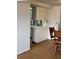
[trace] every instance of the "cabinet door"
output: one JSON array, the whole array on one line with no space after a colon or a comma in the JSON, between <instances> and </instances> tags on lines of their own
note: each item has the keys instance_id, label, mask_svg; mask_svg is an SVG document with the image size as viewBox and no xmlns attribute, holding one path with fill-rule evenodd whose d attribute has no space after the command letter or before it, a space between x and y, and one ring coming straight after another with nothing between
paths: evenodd
<instances>
[{"instance_id":1,"label":"cabinet door","mask_svg":"<svg viewBox=\"0 0 79 59\"><path fill-rule=\"evenodd\" d=\"M47 17L48 11L47 10L49 9L42 7L37 7L36 10L36 19L39 20L45 20Z\"/></svg>"},{"instance_id":2,"label":"cabinet door","mask_svg":"<svg viewBox=\"0 0 79 59\"><path fill-rule=\"evenodd\" d=\"M48 8L44 8L44 20L48 20L48 15L49 17L48 11L49 9Z\"/></svg>"}]
</instances>

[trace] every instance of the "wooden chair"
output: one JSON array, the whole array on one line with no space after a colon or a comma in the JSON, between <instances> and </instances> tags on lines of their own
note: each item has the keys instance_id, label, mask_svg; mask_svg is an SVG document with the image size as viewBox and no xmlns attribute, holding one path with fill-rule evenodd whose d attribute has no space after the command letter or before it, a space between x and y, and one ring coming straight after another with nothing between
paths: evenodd
<instances>
[{"instance_id":1,"label":"wooden chair","mask_svg":"<svg viewBox=\"0 0 79 59\"><path fill-rule=\"evenodd\" d=\"M54 31L54 37L53 35L54 39L52 40L51 38L51 46L50 44L51 53L54 59L56 55L56 53L60 52L60 56L61 54L61 32L59 31L55 31L54 29L53 33Z\"/></svg>"},{"instance_id":2,"label":"wooden chair","mask_svg":"<svg viewBox=\"0 0 79 59\"><path fill-rule=\"evenodd\" d=\"M53 55L56 55L57 52L60 52L61 54L61 32L57 31L55 31L54 34L55 35L55 39L53 39Z\"/></svg>"},{"instance_id":3,"label":"wooden chair","mask_svg":"<svg viewBox=\"0 0 79 59\"><path fill-rule=\"evenodd\" d=\"M55 27L53 27L49 28L50 31L51 43L50 45L51 53L53 53L53 56L55 56L57 51L59 50L61 53L61 32L59 31L57 31L53 28ZM52 39L53 38L55 39Z\"/></svg>"}]
</instances>

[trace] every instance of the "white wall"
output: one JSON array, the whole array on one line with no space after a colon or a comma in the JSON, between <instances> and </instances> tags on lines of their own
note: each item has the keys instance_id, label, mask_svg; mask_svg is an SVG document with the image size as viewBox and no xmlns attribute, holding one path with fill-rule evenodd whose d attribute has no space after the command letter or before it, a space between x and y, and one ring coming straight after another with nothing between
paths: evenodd
<instances>
[{"instance_id":1,"label":"white wall","mask_svg":"<svg viewBox=\"0 0 79 59\"><path fill-rule=\"evenodd\" d=\"M30 49L30 18L29 13L30 3L28 2L23 2L19 1L21 2L17 2L17 54L19 54L24 52Z\"/></svg>"},{"instance_id":2,"label":"white wall","mask_svg":"<svg viewBox=\"0 0 79 59\"><path fill-rule=\"evenodd\" d=\"M37 8L36 6L36 20L48 20L48 12L49 8L43 7L38 6Z\"/></svg>"},{"instance_id":3,"label":"white wall","mask_svg":"<svg viewBox=\"0 0 79 59\"><path fill-rule=\"evenodd\" d=\"M58 28L60 20L60 8L61 10L60 6L52 6L54 7L50 8L49 13L49 27L53 27L54 26L57 31L58 29ZM56 23L57 23L57 24L56 25Z\"/></svg>"},{"instance_id":4,"label":"white wall","mask_svg":"<svg viewBox=\"0 0 79 59\"><path fill-rule=\"evenodd\" d=\"M49 8L52 6L50 5L49 4L38 1L32 1L31 3L35 5L44 7Z\"/></svg>"},{"instance_id":5,"label":"white wall","mask_svg":"<svg viewBox=\"0 0 79 59\"><path fill-rule=\"evenodd\" d=\"M48 17L49 18L48 20L49 20L49 24L48 23L49 27L53 27L54 26L55 30L59 30L59 22L60 22L60 9L62 8L60 6L52 6L52 8L49 9L49 17ZM50 31L48 35L48 38L50 39ZM57 23L57 24L56 24ZM48 30L49 31L49 30Z\"/></svg>"}]
</instances>

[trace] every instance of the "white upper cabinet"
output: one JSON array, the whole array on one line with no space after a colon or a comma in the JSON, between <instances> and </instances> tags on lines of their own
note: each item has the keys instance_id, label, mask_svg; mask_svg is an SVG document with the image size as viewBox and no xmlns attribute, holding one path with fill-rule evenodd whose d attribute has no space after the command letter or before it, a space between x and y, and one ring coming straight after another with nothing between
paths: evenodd
<instances>
[{"instance_id":1,"label":"white upper cabinet","mask_svg":"<svg viewBox=\"0 0 79 59\"><path fill-rule=\"evenodd\" d=\"M36 20L48 20L48 8L40 7L36 7Z\"/></svg>"}]
</instances>

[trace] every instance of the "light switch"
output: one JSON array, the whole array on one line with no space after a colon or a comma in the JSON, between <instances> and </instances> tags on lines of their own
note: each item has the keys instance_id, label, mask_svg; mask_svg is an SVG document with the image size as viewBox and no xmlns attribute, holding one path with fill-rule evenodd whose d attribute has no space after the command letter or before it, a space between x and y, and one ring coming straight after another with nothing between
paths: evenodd
<instances>
[{"instance_id":1,"label":"light switch","mask_svg":"<svg viewBox=\"0 0 79 59\"><path fill-rule=\"evenodd\" d=\"M57 22L56 23L57 25Z\"/></svg>"}]
</instances>

